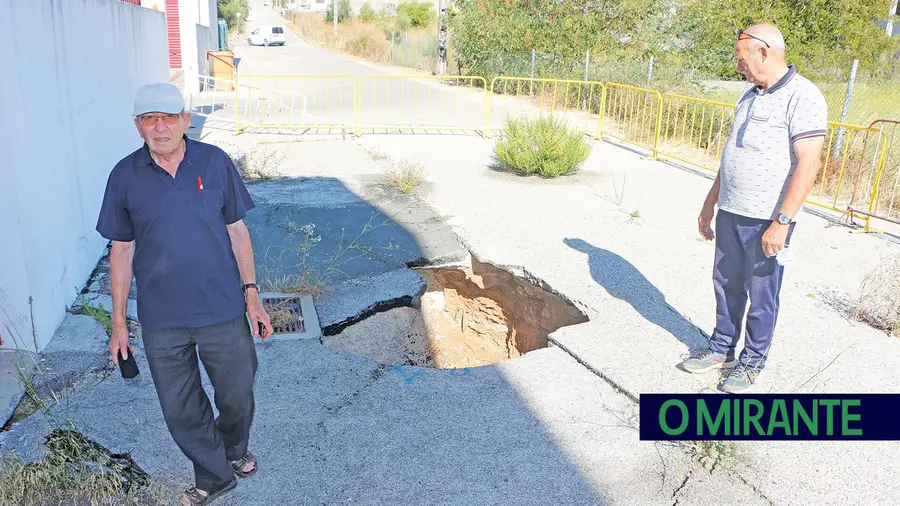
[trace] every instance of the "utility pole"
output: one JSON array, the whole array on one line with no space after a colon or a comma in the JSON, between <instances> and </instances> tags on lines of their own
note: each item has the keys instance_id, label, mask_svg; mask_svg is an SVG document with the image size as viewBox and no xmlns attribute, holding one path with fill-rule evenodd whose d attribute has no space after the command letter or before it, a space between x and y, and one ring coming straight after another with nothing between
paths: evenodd
<instances>
[{"instance_id":1,"label":"utility pole","mask_svg":"<svg viewBox=\"0 0 900 506\"><path fill-rule=\"evenodd\" d=\"M338 9L337 0L332 0L333 16L333 31L334 35L338 35Z\"/></svg>"},{"instance_id":2,"label":"utility pole","mask_svg":"<svg viewBox=\"0 0 900 506\"><path fill-rule=\"evenodd\" d=\"M893 16L897 14L898 6L898 0L892 0L891 5L886 24L886 36L891 37L893 33Z\"/></svg>"},{"instance_id":3,"label":"utility pole","mask_svg":"<svg viewBox=\"0 0 900 506\"><path fill-rule=\"evenodd\" d=\"M450 0L440 0L438 6L438 36L437 59L437 71L438 75L446 75L446 65L447 37L446 14L449 3Z\"/></svg>"}]
</instances>

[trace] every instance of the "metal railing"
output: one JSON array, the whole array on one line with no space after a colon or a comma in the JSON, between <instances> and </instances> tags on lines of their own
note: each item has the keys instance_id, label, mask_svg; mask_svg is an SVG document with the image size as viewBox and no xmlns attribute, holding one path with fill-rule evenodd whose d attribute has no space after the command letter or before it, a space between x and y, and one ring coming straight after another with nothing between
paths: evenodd
<instances>
[{"instance_id":1,"label":"metal railing","mask_svg":"<svg viewBox=\"0 0 900 506\"><path fill-rule=\"evenodd\" d=\"M476 76L371 75L364 75L359 78L357 90L355 127L358 135L364 130L400 131L483 131L486 126L487 107L488 101L486 97L487 83L484 78Z\"/></svg>"},{"instance_id":2,"label":"metal railing","mask_svg":"<svg viewBox=\"0 0 900 506\"><path fill-rule=\"evenodd\" d=\"M185 103L188 112L204 116L210 116L219 111L225 111L234 106L234 81L210 76L201 76L200 81L200 93L188 93L184 95ZM223 119L231 122L231 118L220 115L216 119Z\"/></svg>"},{"instance_id":3,"label":"metal railing","mask_svg":"<svg viewBox=\"0 0 900 506\"><path fill-rule=\"evenodd\" d=\"M605 83L605 96L600 113L599 124L599 138L606 136L652 150L650 155L655 158L657 154L657 148L663 102L661 93L654 90L617 83Z\"/></svg>"},{"instance_id":4,"label":"metal railing","mask_svg":"<svg viewBox=\"0 0 900 506\"><path fill-rule=\"evenodd\" d=\"M393 132L470 131L483 135L504 129L503 120L510 115L552 114L563 117L575 128L595 138L613 138L649 150L652 159L670 159L715 172L731 130L735 105L612 82L500 76L487 83L482 76L365 75L356 79L347 75L244 75L235 82L202 76L202 94L187 97L192 112L213 116L216 111L231 111L236 131L268 130L311 131L339 129L361 135L364 130ZM872 217L900 224L900 137L896 136L899 121L877 120L868 127L828 121L822 168L806 203L832 210L866 215L866 231Z\"/></svg>"},{"instance_id":5,"label":"metal railing","mask_svg":"<svg viewBox=\"0 0 900 506\"><path fill-rule=\"evenodd\" d=\"M350 131L356 126L357 98L356 80L350 75L240 75L237 80L234 95L234 118L237 133L250 129L259 130L305 131L312 130L333 130Z\"/></svg>"},{"instance_id":6,"label":"metal railing","mask_svg":"<svg viewBox=\"0 0 900 506\"><path fill-rule=\"evenodd\" d=\"M900 148L897 144L900 140L896 135L900 121L884 119L880 119L871 123L867 130L863 150L864 154L873 156L875 160L874 170L870 171L871 179L866 178L863 187L870 186L867 209L852 203L847 208L851 216L855 213L865 216L865 230L869 232L871 219L875 218L895 224L900 225Z\"/></svg>"},{"instance_id":7,"label":"metal railing","mask_svg":"<svg viewBox=\"0 0 900 506\"><path fill-rule=\"evenodd\" d=\"M508 117L522 115L539 115L549 112L563 117L576 129L594 136L599 134L599 113L602 109L606 86L603 82L589 81L501 76L494 78L491 82L487 108L490 115L488 122L490 130L501 130L503 121Z\"/></svg>"},{"instance_id":8,"label":"metal railing","mask_svg":"<svg viewBox=\"0 0 900 506\"><path fill-rule=\"evenodd\" d=\"M863 126L832 122L828 122L823 154L823 164L808 198L806 202L828 209L844 213L850 207L867 206L868 202L866 195L870 193L872 182L878 169L878 154L868 146L867 139L871 130ZM835 149L837 138L841 138L841 149ZM868 179L869 184L862 183ZM862 189L868 185L869 190Z\"/></svg>"},{"instance_id":9,"label":"metal railing","mask_svg":"<svg viewBox=\"0 0 900 506\"><path fill-rule=\"evenodd\" d=\"M674 94L664 94L662 98L661 125L658 142L658 155L709 170L714 171L718 170L720 157L731 130L735 106L731 104Z\"/></svg>"}]
</instances>

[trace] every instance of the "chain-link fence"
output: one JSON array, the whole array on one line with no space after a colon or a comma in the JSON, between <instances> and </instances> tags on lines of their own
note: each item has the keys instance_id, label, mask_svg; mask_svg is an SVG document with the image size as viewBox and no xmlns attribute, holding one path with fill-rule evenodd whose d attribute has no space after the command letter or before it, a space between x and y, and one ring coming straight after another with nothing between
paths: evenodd
<instances>
[{"instance_id":1,"label":"chain-link fence","mask_svg":"<svg viewBox=\"0 0 900 506\"><path fill-rule=\"evenodd\" d=\"M736 72L734 80L724 80L696 69L667 62L661 63L650 58L643 60L610 59L588 53L578 59L543 53L532 52L528 53L497 53L462 66L464 72L483 76L490 81L493 77L500 76L564 79L577 79L590 81L613 82L652 89L665 93L677 93L710 100L733 104L748 85ZM877 119L900 117L900 94L896 93L900 80L864 75L849 67L843 73L839 71L828 72L829 78L810 77L825 96L829 109L829 120L866 126Z\"/></svg>"}]
</instances>

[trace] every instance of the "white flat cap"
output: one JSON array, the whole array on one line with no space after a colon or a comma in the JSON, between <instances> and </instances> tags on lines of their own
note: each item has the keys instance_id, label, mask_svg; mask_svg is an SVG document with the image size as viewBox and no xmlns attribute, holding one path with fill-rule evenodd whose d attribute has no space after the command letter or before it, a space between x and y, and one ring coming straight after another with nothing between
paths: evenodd
<instances>
[{"instance_id":1,"label":"white flat cap","mask_svg":"<svg viewBox=\"0 0 900 506\"><path fill-rule=\"evenodd\" d=\"M180 90L175 86L169 83L152 83L142 87L137 91L134 102L134 117L150 112L157 112L173 114L181 113L185 108L184 100Z\"/></svg>"}]
</instances>

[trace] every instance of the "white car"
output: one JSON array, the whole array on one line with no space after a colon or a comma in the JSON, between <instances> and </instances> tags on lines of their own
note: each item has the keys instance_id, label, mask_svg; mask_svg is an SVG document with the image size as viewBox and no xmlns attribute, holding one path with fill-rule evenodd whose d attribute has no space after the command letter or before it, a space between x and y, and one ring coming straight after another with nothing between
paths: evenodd
<instances>
[{"instance_id":1,"label":"white car","mask_svg":"<svg viewBox=\"0 0 900 506\"><path fill-rule=\"evenodd\" d=\"M266 46L275 45L283 46L285 43L284 29L280 26L269 26L258 28L251 32L247 38L247 42L249 46L262 45Z\"/></svg>"}]
</instances>

